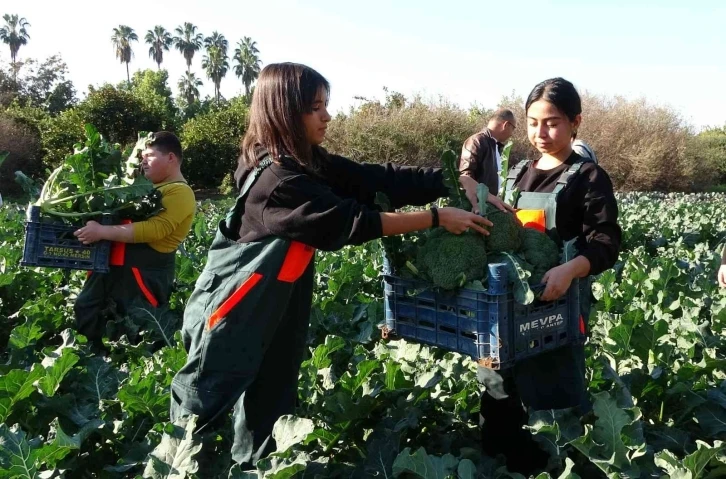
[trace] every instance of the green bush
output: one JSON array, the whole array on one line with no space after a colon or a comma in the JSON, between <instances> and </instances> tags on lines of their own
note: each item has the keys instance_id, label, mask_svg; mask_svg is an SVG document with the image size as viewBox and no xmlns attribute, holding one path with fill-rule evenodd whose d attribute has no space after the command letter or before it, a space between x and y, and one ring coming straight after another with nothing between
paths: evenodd
<instances>
[{"instance_id":1,"label":"green bush","mask_svg":"<svg viewBox=\"0 0 726 479\"><path fill-rule=\"evenodd\" d=\"M228 172L224 177L218 189L218 193L227 196L233 195L236 191L236 186L234 178L234 172Z\"/></svg>"},{"instance_id":2,"label":"green bush","mask_svg":"<svg viewBox=\"0 0 726 479\"><path fill-rule=\"evenodd\" d=\"M622 191L698 191L708 187L714 179L706 163L691 161L688 152L694 145L691 140L695 137L690 128L676 111L668 107L651 103L643 99L628 99L621 97L607 97L580 91L583 105L582 124L578 131L578 138L584 140L594 149L600 164L608 173L616 189ZM513 164L522 159L536 159L538 154L528 141L523 98L512 96L502 100L500 106L511 108L517 118L517 127L513 138L514 144L511 156Z\"/></svg>"},{"instance_id":3,"label":"green bush","mask_svg":"<svg viewBox=\"0 0 726 479\"><path fill-rule=\"evenodd\" d=\"M7 157L0 168L0 194L7 198L20 196L23 192L21 187L15 181L15 171L20 170L29 176L38 176L42 169L42 159L40 138L37 132L30 127L10 117L3 115L0 118L0 150L8 153Z\"/></svg>"},{"instance_id":4,"label":"green bush","mask_svg":"<svg viewBox=\"0 0 726 479\"><path fill-rule=\"evenodd\" d=\"M184 160L183 171L188 181L196 187L209 188L216 188L220 186L226 174L233 172L236 168L239 152L240 141L246 129L248 116L248 107L242 98L236 98L228 102L224 103L207 113L201 114L185 123L181 132L181 136L184 153Z\"/></svg>"},{"instance_id":5,"label":"green bush","mask_svg":"<svg viewBox=\"0 0 726 479\"><path fill-rule=\"evenodd\" d=\"M726 177L725 139L722 130L711 130L695 136L679 114L670 108L649 103L642 99L630 100L619 97L609 98L582 92L583 120L577 136L588 142L596 152L600 163L610 175L616 189L624 191L697 191L707 188L720 178L713 176L714 164L722 177ZM443 100L425 103L419 97L409 102L398 93L388 95L385 102L367 101L347 114L340 114L330 123L326 145L329 150L360 161L385 162L424 166L438 166L438 159L442 150L450 148L459 153L466 138L483 127L492 111L476 107L466 111ZM536 159L539 155L528 141L523 98L514 95L502 99L497 107L511 108L518 120L510 160L511 166L523 159Z\"/></svg>"},{"instance_id":6,"label":"green bush","mask_svg":"<svg viewBox=\"0 0 726 479\"><path fill-rule=\"evenodd\" d=\"M172 97L172 92L168 85L168 72L165 70L145 70L134 73L132 80L132 92L141 103L147 115L152 118L161 119L161 123L158 129L175 132L181 123L180 114L176 106Z\"/></svg>"},{"instance_id":7,"label":"green bush","mask_svg":"<svg viewBox=\"0 0 726 479\"><path fill-rule=\"evenodd\" d=\"M3 116L11 118L17 122L26 126L34 130L40 135L42 131L43 124L50 118L50 114L45 110L39 107L23 105L18 101L13 101L3 113Z\"/></svg>"},{"instance_id":8,"label":"green bush","mask_svg":"<svg viewBox=\"0 0 726 479\"><path fill-rule=\"evenodd\" d=\"M441 152L449 148L459 153L466 138L480 129L483 122L481 118L442 100L437 102L426 103L418 97L409 102L399 94L389 95L385 104L371 100L345 114L338 115L329 126L325 146L332 152L360 161L377 163L392 162L405 165L438 166Z\"/></svg>"},{"instance_id":9,"label":"green bush","mask_svg":"<svg viewBox=\"0 0 726 479\"><path fill-rule=\"evenodd\" d=\"M42 126L41 134L42 144L44 151L44 163L47 168L52 169L60 165L63 161L65 157L73 152L73 146L85 138L84 124L89 121L82 110L78 108L73 108L64 111L57 116L48 119L40 125Z\"/></svg>"},{"instance_id":10,"label":"green bush","mask_svg":"<svg viewBox=\"0 0 726 479\"><path fill-rule=\"evenodd\" d=\"M68 154L72 153L74 144L82 140L85 136L83 127L85 120L84 114L77 108L68 109L53 117L42 109L30 106L21 106L15 101L2 115L13 119L16 123L21 124L30 129L41 139L41 156L44 169L52 169L58 166ZM30 171L24 171L27 175Z\"/></svg>"},{"instance_id":11,"label":"green bush","mask_svg":"<svg viewBox=\"0 0 726 479\"><path fill-rule=\"evenodd\" d=\"M687 144L686 155L690 163L697 164L706 165L711 172L716 172L716 176L712 173L708 175L709 179L714 180L721 184L726 183L726 127L722 128L710 128L703 131L697 135L692 137Z\"/></svg>"},{"instance_id":12,"label":"green bush","mask_svg":"<svg viewBox=\"0 0 726 479\"><path fill-rule=\"evenodd\" d=\"M103 136L113 143L119 143L123 145L135 142L139 131L157 131L163 129L165 122L164 114L154 110L131 91L106 84L98 89L91 87L87 98L78 106L86 121L94 125Z\"/></svg>"},{"instance_id":13,"label":"green bush","mask_svg":"<svg viewBox=\"0 0 726 479\"><path fill-rule=\"evenodd\" d=\"M24 105L15 100L1 115L40 137L41 153L44 168L56 167L83 136L83 123L91 122L111 141L127 145L134 142L139 131L157 131L163 129L178 132L185 150L184 172L194 186L205 188L220 188L225 177L236 169L240 140L247 127L248 105L244 97L237 97L218 106L204 101L182 115L172 98L166 71L147 71L135 73L131 85L107 85L90 89L87 99L53 117L46 109ZM618 190L698 191L726 181L726 129L710 129L696 135L675 110L639 99L609 98L582 92L583 122L577 136L590 144ZM338 114L330 124L325 145L330 151L359 161L376 162L392 162L406 165L437 166L442 150L451 149L459 153L465 140L484 126L492 110L475 106L465 110L442 99L427 102L418 97L408 99L399 93L386 91L385 101L365 100L346 114ZM535 159L538 155L527 138L523 99L514 95L503 98L498 106L512 108L518 120L510 164L526 158ZM27 173L43 171L31 162ZM184 120L186 114L195 114L193 118ZM228 190L231 184L228 178L224 189Z\"/></svg>"}]
</instances>

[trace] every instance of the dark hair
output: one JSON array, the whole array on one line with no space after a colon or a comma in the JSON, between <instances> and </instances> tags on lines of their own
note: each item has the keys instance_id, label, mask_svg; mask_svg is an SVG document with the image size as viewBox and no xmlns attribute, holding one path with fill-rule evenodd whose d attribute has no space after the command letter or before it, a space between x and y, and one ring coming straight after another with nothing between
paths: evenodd
<instances>
[{"instance_id":1,"label":"dark hair","mask_svg":"<svg viewBox=\"0 0 726 479\"><path fill-rule=\"evenodd\" d=\"M153 133L153 140L146 143L147 146L155 148L164 154L173 153L178 159L179 163L181 163L183 158L182 153L182 147L179 138L173 133L166 131L161 131Z\"/></svg>"},{"instance_id":2,"label":"dark hair","mask_svg":"<svg viewBox=\"0 0 726 479\"><path fill-rule=\"evenodd\" d=\"M576 117L582 113L581 100L577 91L572 83L560 77L546 80L536 85L527 98L525 105L525 112L527 112L532 104L537 101L542 100L548 101L556 107L573 123Z\"/></svg>"},{"instance_id":3,"label":"dark hair","mask_svg":"<svg viewBox=\"0 0 726 479\"><path fill-rule=\"evenodd\" d=\"M515 116L513 112L509 109L505 108L500 108L493 113L489 120L489 121L496 120L500 122L504 122L507 121L511 123L515 123Z\"/></svg>"},{"instance_id":4,"label":"dark hair","mask_svg":"<svg viewBox=\"0 0 726 479\"><path fill-rule=\"evenodd\" d=\"M254 92L250 112L250 123L241 145L240 166L248 169L256 166L258 161L256 152L260 148L265 148L275 161L282 155L290 155L301 165L315 168L317 155L313 155L312 145L308 142L303 122L303 114L310 113L317 94L323 88L328 94L330 90L329 83L323 76L313 69L304 65L288 62L268 65L261 71Z\"/></svg>"}]
</instances>

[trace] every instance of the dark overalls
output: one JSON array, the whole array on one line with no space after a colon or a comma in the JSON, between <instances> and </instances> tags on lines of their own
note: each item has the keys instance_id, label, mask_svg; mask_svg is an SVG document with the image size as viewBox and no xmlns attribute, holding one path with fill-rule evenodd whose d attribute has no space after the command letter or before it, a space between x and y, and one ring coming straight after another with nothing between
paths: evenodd
<instances>
[{"instance_id":1,"label":"dark overalls","mask_svg":"<svg viewBox=\"0 0 726 479\"><path fill-rule=\"evenodd\" d=\"M115 301L117 312L122 315L130 314L136 308L156 308L168 304L174 285L176 251L167 253L157 251L146 243L132 243L112 242L109 261L109 273L89 272L86 282L74 305L76 329L85 336L96 346L101 346L108 316L104 312L109 305L109 299ZM129 224L133 222L129 219L123 219L120 224ZM185 183L184 181L173 181L164 184Z\"/></svg>"},{"instance_id":2,"label":"dark overalls","mask_svg":"<svg viewBox=\"0 0 726 479\"><path fill-rule=\"evenodd\" d=\"M108 306L108 300L112 299L116 304L118 313L123 315L131 312L133 308L154 308L167 304L172 291L175 274L175 252L165 253L158 252L145 243L114 243L112 247L109 273L90 273L74 305L76 329L99 347L105 331L107 318L103 312Z\"/></svg>"},{"instance_id":3,"label":"dark overalls","mask_svg":"<svg viewBox=\"0 0 726 479\"><path fill-rule=\"evenodd\" d=\"M190 414L198 415L197 432L212 431L222 425L229 411L233 410L234 434L232 458L244 468L251 468L257 460L275 449L271 434L273 425L280 416L293 413L296 405L299 368L304 356L313 290L315 249L302 243L270 235L257 242L237 243L247 194L255 180L271 162L268 157L249 175L233 208L220 223L204 269L186 306L182 334L189 359L172 381L171 402L171 421Z\"/></svg>"},{"instance_id":4,"label":"dark overalls","mask_svg":"<svg viewBox=\"0 0 726 479\"><path fill-rule=\"evenodd\" d=\"M499 371L478 367L478 381L486 388L481 397L480 424L484 451L493 456L500 452L511 458L516 457L521 466L526 469L528 461L535 465L546 464L547 455L537 447L529 432L521 428L528 423L527 408L532 410L561 409L578 406L583 414L591 408L586 392L584 347L580 345L569 345L518 362L510 369ZM577 174L584 162L580 159L562 173L552 193L520 192L514 207L523 210L544 210L545 231L562 247L555 225L558 196L573 176ZM532 161L522 161L509 172L505 186L505 198L513 194L514 186L526 169L531 166ZM589 314L589 304L586 300L581 307L581 321L586 321ZM581 324L581 329L587 328L585 324Z\"/></svg>"}]
</instances>

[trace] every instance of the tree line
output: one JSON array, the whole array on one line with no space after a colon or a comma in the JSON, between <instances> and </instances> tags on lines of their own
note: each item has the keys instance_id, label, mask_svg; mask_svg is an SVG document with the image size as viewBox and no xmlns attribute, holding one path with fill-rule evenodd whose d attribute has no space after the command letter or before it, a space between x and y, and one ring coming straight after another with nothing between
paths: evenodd
<instances>
[{"instance_id":1,"label":"tree line","mask_svg":"<svg viewBox=\"0 0 726 479\"><path fill-rule=\"evenodd\" d=\"M190 105L199 100L199 89L204 83L191 68L194 55L203 51L202 66L204 73L214 86L214 99L219 103L221 82L231 68L244 86L246 95L248 95L261 70L260 52L255 41L245 35L238 41L230 59L229 42L225 36L216 30L209 36L203 35L193 23L185 22L170 32L163 25L157 25L145 33L144 42L149 46L148 54L160 70L166 54L173 48L181 54L187 65L186 71L177 82L181 97ZM30 39L28 28L30 24L27 19L16 14L4 14L4 24L0 29L0 40L9 47L14 78L16 78L19 67L17 56L21 47L26 45ZM125 64L127 72L127 82L131 82L129 65L134 56L134 43L139 41L139 36L133 28L127 25L119 25L112 29L111 42L113 46L116 59Z\"/></svg>"}]
</instances>

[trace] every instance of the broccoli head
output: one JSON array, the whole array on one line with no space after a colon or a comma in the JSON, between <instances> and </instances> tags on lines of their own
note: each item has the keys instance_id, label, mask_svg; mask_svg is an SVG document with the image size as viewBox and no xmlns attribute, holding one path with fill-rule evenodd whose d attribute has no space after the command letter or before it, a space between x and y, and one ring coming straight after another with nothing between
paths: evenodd
<instances>
[{"instance_id":1,"label":"broccoli head","mask_svg":"<svg viewBox=\"0 0 726 479\"><path fill-rule=\"evenodd\" d=\"M521 232L522 247L521 254L527 262L532 265L532 275L531 282L540 282L542 276L550 269L559 264L560 258L559 249L557 245L547 234L532 228L522 228Z\"/></svg>"},{"instance_id":2,"label":"broccoli head","mask_svg":"<svg viewBox=\"0 0 726 479\"><path fill-rule=\"evenodd\" d=\"M494 225L489 229L490 233L486 238L486 243L487 251L492 254L517 251L521 248L520 229L522 229L521 224L514 214L491 207L489 207L486 216Z\"/></svg>"},{"instance_id":3,"label":"broccoli head","mask_svg":"<svg viewBox=\"0 0 726 479\"><path fill-rule=\"evenodd\" d=\"M481 234L471 231L457 235L449 232L442 228L438 228L428 235L423 245L418 251L417 264L420 270L430 277L433 284L444 289L454 289L470 281L483 279L486 275L487 260L485 239Z\"/></svg>"}]
</instances>

